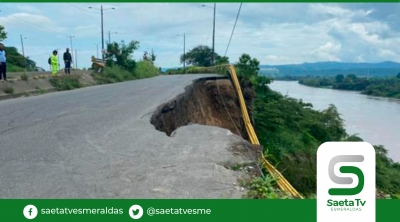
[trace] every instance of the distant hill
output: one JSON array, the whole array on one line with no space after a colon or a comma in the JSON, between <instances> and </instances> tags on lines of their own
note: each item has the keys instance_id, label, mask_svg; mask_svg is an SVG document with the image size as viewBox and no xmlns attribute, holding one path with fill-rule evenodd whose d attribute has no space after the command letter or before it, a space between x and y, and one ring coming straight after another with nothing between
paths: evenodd
<instances>
[{"instance_id":1,"label":"distant hill","mask_svg":"<svg viewBox=\"0 0 400 222\"><path fill-rule=\"evenodd\" d=\"M305 63L301 64L277 65L260 65L260 74L264 75L275 76L308 76L306 75L315 76L335 76L339 74L354 74L360 76L367 76L368 74L371 76L393 76L397 75L400 71L400 63L385 61L387 62L375 63L352 63L330 62Z\"/></svg>"}]
</instances>

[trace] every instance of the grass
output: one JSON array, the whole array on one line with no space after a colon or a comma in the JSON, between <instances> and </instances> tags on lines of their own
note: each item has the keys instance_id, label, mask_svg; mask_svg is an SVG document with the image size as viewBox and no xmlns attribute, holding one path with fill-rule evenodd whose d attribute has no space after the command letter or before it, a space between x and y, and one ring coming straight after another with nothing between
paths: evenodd
<instances>
[{"instance_id":1,"label":"grass","mask_svg":"<svg viewBox=\"0 0 400 222\"><path fill-rule=\"evenodd\" d=\"M112 67L105 67L102 71L101 73L95 72L92 73L92 75L97 84L104 84L120 82L136 79L133 73L130 72L117 65L113 65Z\"/></svg>"},{"instance_id":2,"label":"grass","mask_svg":"<svg viewBox=\"0 0 400 222\"><path fill-rule=\"evenodd\" d=\"M104 84L120 82L138 79L147 78L153 77L158 75L159 71L151 62L145 61L141 61L136 64L136 66L133 72L131 72L117 65L112 65L114 66L104 68L101 73L93 72L92 75L97 84Z\"/></svg>"},{"instance_id":3,"label":"grass","mask_svg":"<svg viewBox=\"0 0 400 222\"><path fill-rule=\"evenodd\" d=\"M36 93L43 94L47 92L45 89L38 87L36 87Z\"/></svg>"},{"instance_id":4,"label":"grass","mask_svg":"<svg viewBox=\"0 0 400 222\"><path fill-rule=\"evenodd\" d=\"M144 78L148 78L153 77L159 75L160 72L159 69L154 66L151 62L147 61L139 61L136 65L134 72L134 76L139 79Z\"/></svg>"},{"instance_id":5,"label":"grass","mask_svg":"<svg viewBox=\"0 0 400 222\"><path fill-rule=\"evenodd\" d=\"M242 185L248 189L248 193L244 196L247 198L254 199L288 199L289 197L283 194L279 189L275 188L276 186L276 181L269 175L268 175L264 178L260 177L256 177L252 178L248 183L244 182Z\"/></svg>"},{"instance_id":6,"label":"grass","mask_svg":"<svg viewBox=\"0 0 400 222\"><path fill-rule=\"evenodd\" d=\"M80 82L79 81L79 77L77 76L62 76L58 77L53 77L49 80L53 87L54 87L59 91L76 89L77 88L81 88L82 86Z\"/></svg>"},{"instance_id":7,"label":"grass","mask_svg":"<svg viewBox=\"0 0 400 222\"><path fill-rule=\"evenodd\" d=\"M22 72L25 70L22 68L17 66L10 63L7 63L7 72Z\"/></svg>"},{"instance_id":8,"label":"grass","mask_svg":"<svg viewBox=\"0 0 400 222\"><path fill-rule=\"evenodd\" d=\"M226 66L212 67L206 67L192 66L188 66L190 67L186 67L184 71L183 68L174 69L170 69L166 71L166 74L170 75L175 74L198 74L211 73L226 74L227 71Z\"/></svg>"}]
</instances>

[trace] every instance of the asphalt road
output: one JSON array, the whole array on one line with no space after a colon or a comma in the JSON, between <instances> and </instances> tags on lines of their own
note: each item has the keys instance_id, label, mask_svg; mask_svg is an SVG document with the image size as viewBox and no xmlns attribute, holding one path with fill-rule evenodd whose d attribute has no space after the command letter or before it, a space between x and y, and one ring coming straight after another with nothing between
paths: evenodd
<instances>
[{"instance_id":1,"label":"asphalt road","mask_svg":"<svg viewBox=\"0 0 400 222\"><path fill-rule=\"evenodd\" d=\"M238 185L237 179L242 173L226 169L223 165L250 161L250 159L232 151L233 144L242 144L242 140L225 129L195 124L179 128L173 137L168 137L165 133L157 131L150 123L150 117L157 107L184 92L184 87L191 84L193 80L206 75L185 75L183 76L164 76L115 84L96 86L76 90L51 93L38 96L0 101L0 198L240 198L243 194Z\"/></svg>"}]
</instances>

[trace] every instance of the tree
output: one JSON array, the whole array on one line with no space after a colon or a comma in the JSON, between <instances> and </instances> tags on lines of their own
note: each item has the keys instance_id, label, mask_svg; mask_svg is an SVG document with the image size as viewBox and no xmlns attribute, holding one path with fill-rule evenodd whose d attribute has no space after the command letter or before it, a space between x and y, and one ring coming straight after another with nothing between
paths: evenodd
<instances>
[{"instance_id":1,"label":"tree","mask_svg":"<svg viewBox=\"0 0 400 222\"><path fill-rule=\"evenodd\" d=\"M0 41L2 41L6 39L7 37L7 32L5 32L5 30L4 26L0 25Z\"/></svg>"},{"instance_id":2,"label":"tree","mask_svg":"<svg viewBox=\"0 0 400 222\"><path fill-rule=\"evenodd\" d=\"M143 60L151 62L153 65L155 61L157 56L155 55L153 49L152 50L150 56L147 51L145 51L143 56Z\"/></svg>"},{"instance_id":3,"label":"tree","mask_svg":"<svg viewBox=\"0 0 400 222\"><path fill-rule=\"evenodd\" d=\"M255 58L250 58L252 57L248 54L242 54L240 58L239 57L239 61L236 65L236 66L239 70L239 74L248 77L253 76L257 76L260 69L259 64L261 63Z\"/></svg>"},{"instance_id":4,"label":"tree","mask_svg":"<svg viewBox=\"0 0 400 222\"><path fill-rule=\"evenodd\" d=\"M340 74L335 77L336 83L341 83L343 81L344 77L344 75Z\"/></svg>"},{"instance_id":5,"label":"tree","mask_svg":"<svg viewBox=\"0 0 400 222\"><path fill-rule=\"evenodd\" d=\"M355 74L351 74L347 75L348 76L346 77L351 79L351 82L356 82L358 78L357 77Z\"/></svg>"},{"instance_id":6,"label":"tree","mask_svg":"<svg viewBox=\"0 0 400 222\"><path fill-rule=\"evenodd\" d=\"M186 64L190 65L208 67L212 65L212 50L209 46L199 45L189 51L190 52L185 53L185 57L184 58L183 53L180 58L181 63L185 62L186 60ZM215 58L219 57L219 55L215 53L214 52Z\"/></svg>"},{"instance_id":7,"label":"tree","mask_svg":"<svg viewBox=\"0 0 400 222\"><path fill-rule=\"evenodd\" d=\"M152 51L150 55L152 63L154 63L156 59L157 56L155 54L152 48Z\"/></svg>"},{"instance_id":8,"label":"tree","mask_svg":"<svg viewBox=\"0 0 400 222\"><path fill-rule=\"evenodd\" d=\"M25 63L24 58L26 61L26 67L28 71L33 70L35 70L36 66L36 63L32 60L29 59L29 57L25 57L25 58L18 52L17 48L13 47L5 47L5 51L7 55L7 59L8 63L14 65L23 69L25 67Z\"/></svg>"},{"instance_id":9,"label":"tree","mask_svg":"<svg viewBox=\"0 0 400 222\"><path fill-rule=\"evenodd\" d=\"M226 56L217 56L216 59L216 65L229 64L229 58Z\"/></svg>"},{"instance_id":10,"label":"tree","mask_svg":"<svg viewBox=\"0 0 400 222\"><path fill-rule=\"evenodd\" d=\"M108 66L112 66L113 64L118 65L124 68L128 71L133 72L135 68L136 63L134 59L133 60L131 54L133 54L133 52L139 48L139 42L137 41L132 41L128 44L126 45L124 41L120 41L122 42L119 44L115 42L112 43L107 45L107 47L106 62Z\"/></svg>"},{"instance_id":11,"label":"tree","mask_svg":"<svg viewBox=\"0 0 400 222\"><path fill-rule=\"evenodd\" d=\"M146 50L143 55L143 60L149 61L150 59L149 58L148 53Z\"/></svg>"}]
</instances>

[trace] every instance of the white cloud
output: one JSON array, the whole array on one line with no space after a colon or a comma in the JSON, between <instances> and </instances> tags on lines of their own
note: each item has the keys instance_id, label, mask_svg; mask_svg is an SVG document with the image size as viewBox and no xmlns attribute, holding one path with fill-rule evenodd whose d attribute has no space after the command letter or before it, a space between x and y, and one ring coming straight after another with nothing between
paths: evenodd
<instances>
[{"instance_id":1,"label":"white cloud","mask_svg":"<svg viewBox=\"0 0 400 222\"><path fill-rule=\"evenodd\" d=\"M311 51L310 56L314 58L315 58L316 61L341 61L341 60L338 56L341 50L341 44L335 44L331 42L327 42L326 44L322 45L315 49L316 50Z\"/></svg>"},{"instance_id":2,"label":"white cloud","mask_svg":"<svg viewBox=\"0 0 400 222\"><path fill-rule=\"evenodd\" d=\"M269 64L283 64L288 62L289 60L285 56L275 55L267 55L265 58L266 62Z\"/></svg>"},{"instance_id":3,"label":"white cloud","mask_svg":"<svg viewBox=\"0 0 400 222\"><path fill-rule=\"evenodd\" d=\"M242 53L247 53L256 58L263 64L277 64L311 62L327 60L353 62L359 61L376 62L387 60L400 61L400 33L393 24L398 24L395 10L391 10L394 4L356 4L272 3L244 3L228 53L231 62L236 62ZM201 7L202 3L108 3L105 8L115 7L117 10L106 10L104 14L104 39L108 39L108 31L119 32L111 36L114 42L136 40L140 41L140 50L133 55L139 59L142 51L154 49L157 56L156 63L163 67L171 67L180 66L179 58L183 50L183 37L176 34L186 33L186 51L200 44L211 46L213 9ZM90 55L96 55L96 43L100 43L100 11L88 9L89 6L100 7L99 3L76 3L18 4L2 3L3 7L7 8L8 14L0 13L0 23L5 26L9 36L4 43L20 47L19 34L26 36L26 53L32 55L39 65L46 66L47 53L54 49L71 47L67 35L76 35L73 39L73 48L81 50L81 65L88 67L90 63ZM217 3L215 52L224 55L240 3Z\"/></svg>"},{"instance_id":4,"label":"white cloud","mask_svg":"<svg viewBox=\"0 0 400 222\"><path fill-rule=\"evenodd\" d=\"M15 14L11 14L4 17L0 17L0 22L6 26L15 26L19 27L23 26L27 26L36 30L44 32L65 32L66 29L62 27L59 27L56 22L45 16L41 15L25 13L13 13Z\"/></svg>"}]
</instances>

